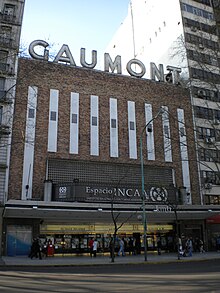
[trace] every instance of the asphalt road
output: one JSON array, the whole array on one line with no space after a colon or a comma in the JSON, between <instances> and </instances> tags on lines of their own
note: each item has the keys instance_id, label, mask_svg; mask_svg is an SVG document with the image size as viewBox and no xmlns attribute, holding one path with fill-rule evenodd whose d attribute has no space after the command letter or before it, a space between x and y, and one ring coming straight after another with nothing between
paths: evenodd
<instances>
[{"instance_id":1,"label":"asphalt road","mask_svg":"<svg viewBox=\"0 0 220 293\"><path fill-rule=\"evenodd\" d=\"M54 292L100 292L104 293L111 292L166 292L209 292L211 293L220 292L220 260L210 260L208 261L202 261L182 263L150 264L126 265L109 265L70 267L15 267L4 267L0 268L0 293L13 292L19 293Z\"/></svg>"}]
</instances>

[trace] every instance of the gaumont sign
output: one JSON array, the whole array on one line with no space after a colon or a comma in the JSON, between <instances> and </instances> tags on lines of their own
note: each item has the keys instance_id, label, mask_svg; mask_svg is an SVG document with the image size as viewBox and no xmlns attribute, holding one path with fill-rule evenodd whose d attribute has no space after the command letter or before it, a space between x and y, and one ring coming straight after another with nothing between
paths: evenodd
<instances>
[{"instance_id":1,"label":"gaumont sign","mask_svg":"<svg viewBox=\"0 0 220 293\"><path fill-rule=\"evenodd\" d=\"M171 66L167 66L168 73L164 75L164 69L162 63L157 67L152 61L150 64L150 78L153 80L163 81L175 84L179 82L179 76L181 69L177 67ZM34 40L29 46L29 53L32 58L40 60L49 61L49 45L46 41L42 40ZM109 53L104 53L104 71L113 73L122 74L121 56L117 55L113 61ZM146 72L146 68L144 64L140 60L136 59L130 59L126 65L126 69L129 75L140 78L143 77ZM63 44L52 62L57 63L63 63L67 64L71 66L76 66L74 59L68 45ZM92 50L91 55L91 61L89 64L86 60L86 49L81 47L80 52L80 63L82 67L90 69L94 69L97 64L97 51ZM43 49L42 55L36 52L37 47Z\"/></svg>"}]
</instances>

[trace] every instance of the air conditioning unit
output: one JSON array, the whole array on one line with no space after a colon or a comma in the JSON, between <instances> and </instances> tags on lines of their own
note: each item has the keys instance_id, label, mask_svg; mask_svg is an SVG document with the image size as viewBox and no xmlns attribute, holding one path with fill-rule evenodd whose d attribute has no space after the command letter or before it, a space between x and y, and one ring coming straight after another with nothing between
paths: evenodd
<instances>
[{"instance_id":1,"label":"air conditioning unit","mask_svg":"<svg viewBox=\"0 0 220 293\"><path fill-rule=\"evenodd\" d=\"M197 93L198 97L202 97L206 96L206 91L201 89L200 90L199 89Z\"/></svg>"},{"instance_id":2,"label":"air conditioning unit","mask_svg":"<svg viewBox=\"0 0 220 293\"><path fill-rule=\"evenodd\" d=\"M215 138L213 137L207 137L209 138L205 138L205 142L208 144L213 144L215 142Z\"/></svg>"},{"instance_id":3,"label":"air conditioning unit","mask_svg":"<svg viewBox=\"0 0 220 293\"><path fill-rule=\"evenodd\" d=\"M212 189L212 184L210 183L205 183L204 187L206 188L204 189Z\"/></svg>"},{"instance_id":4,"label":"air conditioning unit","mask_svg":"<svg viewBox=\"0 0 220 293\"><path fill-rule=\"evenodd\" d=\"M197 28L193 26L191 27L191 31L196 32L197 30Z\"/></svg>"},{"instance_id":5,"label":"air conditioning unit","mask_svg":"<svg viewBox=\"0 0 220 293\"><path fill-rule=\"evenodd\" d=\"M201 49L205 49L204 48L203 44L199 44L199 48Z\"/></svg>"},{"instance_id":6,"label":"air conditioning unit","mask_svg":"<svg viewBox=\"0 0 220 293\"><path fill-rule=\"evenodd\" d=\"M216 119L214 119L213 124L216 125L220 125L220 120Z\"/></svg>"}]
</instances>

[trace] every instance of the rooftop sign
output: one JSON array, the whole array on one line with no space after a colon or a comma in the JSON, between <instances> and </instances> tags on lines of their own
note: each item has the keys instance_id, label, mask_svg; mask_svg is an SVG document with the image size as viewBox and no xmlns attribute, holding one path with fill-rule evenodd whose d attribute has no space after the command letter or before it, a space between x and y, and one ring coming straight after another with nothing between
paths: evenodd
<instances>
[{"instance_id":1,"label":"rooftop sign","mask_svg":"<svg viewBox=\"0 0 220 293\"><path fill-rule=\"evenodd\" d=\"M165 81L171 83L175 83L175 84L179 82L179 76L181 69L176 67L170 66L165 67L169 72L165 76L163 65L160 63L158 68L152 61L150 65L150 76L151 80ZM49 45L46 41L42 40L35 40L30 44L29 49L29 53L32 58L40 60L49 61ZM117 55L113 61L109 53L104 53L104 71L113 73L122 74L121 56ZM139 78L143 77L146 72L146 68L144 64L140 60L136 59L132 59L126 64L126 69L129 75ZM71 66L76 66L74 59L68 45L63 44L59 51L52 62L57 63L63 63L67 64ZM80 63L82 67L89 69L94 69L97 64L97 51L92 50L92 59L91 63L86 63L86 49L81 47L80 54ZM35 47L43 47L43 54L41 55L35 52ZM134 68L138 67L139 71L134 70Z\"/></svg>"}]
</instances>

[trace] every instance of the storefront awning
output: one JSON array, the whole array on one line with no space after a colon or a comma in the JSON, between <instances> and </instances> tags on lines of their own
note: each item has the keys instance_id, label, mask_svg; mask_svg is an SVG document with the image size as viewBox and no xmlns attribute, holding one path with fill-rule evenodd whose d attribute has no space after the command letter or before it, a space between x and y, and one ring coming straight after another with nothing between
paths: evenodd
<instances>
[{"instance_id":1,"label":"storefront awning","mask_svg":"<svg viewBox=\"0 0 220 293\"><path fill-rule=\"evenodd\" d=\"M50 222L69 222L74 223L85 222L93 223L95 222L108 223L112 221L111 214L111 205L105 203L101 204L83 203L50 202L34 201L21 201L11 200L6 203L4 210L3 217L8 218L38 219ZM203 220L212 219L213 216L219 217L219 224L220 222L220 210L219 206L203 206L184 205L178 206L177 213L178 220ZM147 222L152 223L158 222L162 223L166 223L175 221L175 212L165 205L146 205L146 216ZM140 205L124 205L114 204L113 209L115 215L119 214L118 219L120 221L127 221L128 218L130 222L140 222L143 212Z\"/></svg>"}]
</instances>

